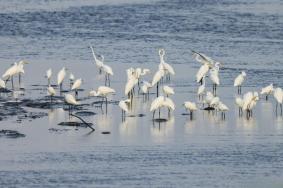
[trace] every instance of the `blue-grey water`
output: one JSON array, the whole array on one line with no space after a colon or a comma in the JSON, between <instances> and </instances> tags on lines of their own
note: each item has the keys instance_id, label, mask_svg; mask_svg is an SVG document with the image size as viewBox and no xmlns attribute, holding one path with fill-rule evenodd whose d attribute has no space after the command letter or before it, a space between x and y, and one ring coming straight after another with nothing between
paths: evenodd
<instances>
[{"instance_id":1,"label":"blue-grey water","mask_svg":"<svg viewBox=\"0 0 283 188\"><path fill-rule=\"evenodd\" d=\"M79 97L85 97L88 91L104 84L104 76L99 76L88 46L93 45L97 54L103 54L107 63L112 66L114 73L111 85L117 91L110 99L115 102L122 99L126 80L126 68L139 67L150 68L152 73L144 78L150 80L159 63L158 48L166 48L166 61L174 66L176 73L169 85L175 88L175 94L172 98L176 104L176 111L166 123L153 123L149 107L154 94L150 95L150 101L143 101L142 96L136 96L133 109L128 115L146 114L142 117L127 117L125 122L121 122L121 112L116 103L110 103L107 115L95 106L87 108L97 114L86 119L95 124L96 131L92 133L86 128L61 127L57 124L68 119L68 113L61 108L49 110L24 107L29 112L44 112L48 114L41 118L27 118L20 121L17 115L3 119L0 123L0 129L12 129L23 133L27 137L15 139L0 138L0 187L283 187L283 117L274 115L275 102L271 96L269 102L263 98L257 103L253 118L238 117L238 110L234 102L237 90L232 87L234 78L244 69L248 74L242 92L257 90L273 82L276 87L283 87L283 10L283 0L174 0L160 1L138 0L108 0L104 1L78 0L0 0L0 49L1 75L13 62L25 59L30 62L25 68L24 83L25 91L19 100L43 98L46 94L45 70L52 68L55 75L64 65L78 78L85 79ZM195 74L200 65L191 56L191 49L202 52L222 62L223 66L220 71L221 83L218 93L220 97L230 108L225 120L221 120L221 116L199 110L192 121L186 115L182 103L187 100L197 101L196 91ZM10 94L1 94L1 102L14 99ZM109 135L100 134L103 131L111 131ZM88 99L84 103L96 101L98 99ZM56 74L51 81L56 84ZM167 117L167 112L163 111L162 116ZM212 89L209 81L207 88ZM58 131L48 130L55 127ZM64 87L69 87L66 81Z\"/></svg>"}]
</instances>

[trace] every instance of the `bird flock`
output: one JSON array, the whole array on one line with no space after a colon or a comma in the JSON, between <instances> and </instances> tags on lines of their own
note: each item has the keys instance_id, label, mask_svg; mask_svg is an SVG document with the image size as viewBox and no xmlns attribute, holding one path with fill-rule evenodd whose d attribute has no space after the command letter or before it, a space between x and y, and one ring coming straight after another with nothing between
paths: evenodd
<instances>
[{"instance_id":1,"label":"bird flock","mask_svg":"<svg viewBox=\"0 0 283 188\"><path fill-rule=\"evenodd\" d=\"M157 70L154 74L151 81L144 80L144 76L150 74L152 70L145 68L135 68L131 67L126 70L127 78L124 91L124 98L121 99L118 104L122 111L122 121L125 120L127 113L131 112L133 105L133 100L136 95L142 95L144 100L148 101L153 91L157 95L152 100L149 110L151 113L154 121L156 112L158 112L158 119L161 119L161 109L167 109L169 119L176 107L171 97L175 92L173 87L167 85L175 74L174 67L165 61L165 49L159 49L158 53L160 60ZM226 118L226 113L230 108L223 102L217 94L217 88L221 84L220 79L221 68L223 64L214 60L206 55L192 50L192 56L196 62L200 63L200 67L196 73L195 80L199 85L196 91L197 101L186 101L182 104L188 112L192 120L194 112L198 110L204 110L213 111L216 115L220 113L223 120ZM234 87L237 88L237 94L235 98L235 103L238 107L239 116L246 115L247 119L253 116L253 110L260 98L260 95L265 96L265 100L268 100L269 96L273 95L276 102L276 114L279 105L280 107L280 113L282 116L283 90L280 88L274 88L272 84L262 88L261 92L253 91L249 91L242 94L242 86L245 82L247 74L243 70L234 80ZM114 76L112 68L105 63L104 56L96 54L94 48L90 46L94 62L98 70L98 74L105 75L104 85L98 87L97 90L92 90L88 92L88 97L97 97L101 98L101 106L105 103L107 113L108 96L113 94L117 91L110 87L111 84L110 77ZM57 73L57 84L60 94L65 91L64 98L65 103L69 105L69 113L71 113L72 107L80 104L78 97L80 89L83 83L83 78L75 79L74 73L69 73L69 78L70 88L64 91L63 84L68 73L68 69L64 67ZM11 82L11 90L14 90L14 77L18 76L20 86L21 81L21 75L25 73L23 66L30 63L24 60L15 63L5 71L0 80L0 88L6 89L8 80ZM47 85L47 93L50 97L51 104L57 93L56 90L51 83L51 79L53 75L51 68L46 71ZM211 89L206 86L207 78L211 81L212 85Z\"/></svg>"}]
</instances>

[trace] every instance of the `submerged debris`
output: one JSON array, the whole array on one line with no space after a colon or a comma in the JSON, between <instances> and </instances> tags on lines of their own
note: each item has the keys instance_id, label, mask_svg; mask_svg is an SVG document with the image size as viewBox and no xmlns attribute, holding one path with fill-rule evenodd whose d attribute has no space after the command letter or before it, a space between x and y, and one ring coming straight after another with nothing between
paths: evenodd
<instances>
[{"instance_id":1,"label":"submerged debris","mask_svg":"<svg viewBox=\"0 0 283 188\"><path fill-rule=\"evenodd\" d=\"M111 132L109 131L102 131L101 134L111 134Z\"/></svg>"},{"instance_id":2,"label":"submerged debris","mask_svg":"<svg viewBox=\"0 0 283 188\"><path fill-rule=\"evenodd\" d=\"M21 133L17 132L19 131L11 130L0 130L0 137L12 138L16 138L25 137L25 135Z\"/></svg>"},{"instance_id":3,"label":"submerged debris","mask_svg":"<svg viewBox=\"0 0 283 188\"><path fill-rule=\"evenodd\" d=\"M97 114L91 111L79 111L75 113L75 115L82 116L92 116Z\"/></svg>"},{"instance_id":4,"label":"submerged debris","mask_svg":"<svg viewBox=\"0 0 283 188\"><path fill-rule=\"evenodd\" d=\"M87 125L86 124L81 122L76 122L72 121L70 122L61 122L57 125L66 126L82 127L87 127ZM90 126L94 124L91 123L88 123Z\"/></svg>"},{"instance_id":5,"label":"submerged debris","mask_svg":"<svg viewBox=\"0 0 283 188\"><path fill-rule=\"evenodd\" d=\"M167 119L163 118L156 118L158 119L153 119L154 122L164 122L169 121Z\"/></svg>"}]
</instances>

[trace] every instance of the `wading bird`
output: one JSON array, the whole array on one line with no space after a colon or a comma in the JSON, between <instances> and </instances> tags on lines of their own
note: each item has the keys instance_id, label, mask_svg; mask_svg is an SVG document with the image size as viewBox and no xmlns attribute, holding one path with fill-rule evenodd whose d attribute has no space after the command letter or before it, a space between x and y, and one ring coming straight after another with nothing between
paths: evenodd
<instances>
[{"instance_id":1,"label":"wading bird","mask_svg":"<svg viewBox=\"0 0 283 188\"><path fill-rule=\"evenodd\" d=\"M166 63L164 59L165 54L165 50L163 49L159 49L159 53L160 59L159 69L163 69L164 71L164 75L165 75L167 80L170 80L170 75L175 75L175 72L173 68L170 64Z\"/></svg>"},{"instance_id":2,"label":"wading bird","mask_svg":"<svg viewBox=\"0 0 283 188\"><path fill-rule=\"evenodd\" d=\"M50 97L50 101L52 104L52 100L53 96L57 95L56 94L56 93L55 89L51 86L49 84L49 87L47 89L47 93Z\"/></svg>"},{"instance_id":3,"label":"wading bird","mask_svg":"<svg viewBox=\"0 0 283 188\"><path fill-rule=\"evenodd\" d=\"M80 78L78 79L74 82L74 83L71 88L72 91L75 91L75 95L77 98L78 94L78 90L81 86L82 82L82 79Z\"/></svg>"},{"instance_id":4,"label":"wading bird","mask_svg":"<svg viewBox=\"0 0 283 188\"><path fill-rule=\"evenodd\" d=\"M101 87L98 87L97 91L93 90L89 92L89 96L99 97L98 96L102 97L103 98L101 99L105 99L106 107L106 113L107 111L107 107L108 103L107 96L111 94L115 93L115 90L109 87L103 86L99 86ZM101 101L101 105L103 104L103 100Z\"/></svg>"},{"instance_id":5,"label":"wading bird","mask_svg":"<svg viewBox=\"0 0 283 188\"><path fill-rule=\"evenodd\" d=\"M274 94L273 94L276 101L276 116L277 114L277 109L279 103L280 106L280 112L281 112L280 114L282 115L282 110L283 96L283 90L281 88L277 88L274 90Z\"/></svg>"},{"instance_id":6,"label":"wading bird","mask_svg":"<svg viewBox=\"0 0 283 188\"><path fill-rule=\"evenodd\" d=\"M219 74L219 68L220 64L218 61L217 64L216 62L214 66L210 71L210 78L213 83L213 91L214 95L216 95L216 91L217 87L220 83Z\"/></svg>"},{"instance_id":7,"label":"wading bird","mask_svg":"<svg viewBox=\"0 0 283 188\"><path fill-rule=\"evenodd\" d=\"M125 121L126 113L128 113L129 109L129 103L131 102L130 99L125 99L127 100L123 100L119 101L119 104L118 104L122 111L122 121Z\"/></svg>"},{"instance_id":8,"label":"wading bird","mask_svg":"<svg viewBox=\"0 0 283 188\"><path fill-rule=\"evenodd\" d=\"M169 98L162 96L160 96L158 97L152 101L150 109L150 112L153 112L153 118L154 120L155 112L158 108L159 112L159 120L160 118L160 110L163 106L164 107L168 109L168 119L170 116L170 112L175 110L175 105L173 101Z\"/></svg>"},{"instance_id":9,"label":"wading bird","mask_svg":"<svg viewBox=\"0 0 283 188\"><path fill-rule=\"evenodd\" d=\"M244 102L242 98L240 97L236 97L235 102L238 107L238 112L239 116L241 116L243 112L243 108Z\"/></svg>"},{"instance_id":10,"label":"wading bird","mask_svg":"<svg viewBox=\"0 0 283 188\"><path fill-rule=\"evenodd\" d=\"M68 104L69 108L69 116L71 113L73 105L74 106L79 105L79 104L78 100L77 102L74 96L70 94L65 94L65 103Z\"/></svg>"},{"instance_id":11,"label":"wading bird","mask_svg":"<svg viewBox=\"0 0 283 188\"><path fill-rule=\"evenodd\" d=\"M51 84L52 70L50 67L46 72L46 77L48 82L48 86L52 85Z\"/></svg>"},{"instance_id":12,"label":"wading bird","mask_svg":"<svg viewBox=\"0 0 283 188\"><path fill-rule=\"evenodd\" d=\"M262 95L266 95L266 102L268 99L268 97L271 93L272 95L273 89L274 91L273 84L271 84L263 88L262 89L260 94Z\"/></svg>"},{"instance_id":13,"label":"wading bird","mask_svg":"<svg viewBox=\"0 0 283 188\"><path fill-rule=\"evenodd\" d=\"M111 67L105 64L102 66L102 71L104 71L105 75L105 86L110 86L110 75L113 76L114 75L113 71Z\"/></svg>"},{"instance_id":14,"label":"wading bird","mask_svg":"<svg viewBox=\"0 0 283 188\"><path fill-rule=\"evenodd\" d=\"M59 87L60 85L60 92L62 92L63 86L63 82L66 75L66 68L64 67L58 72L57 77L57 83Z\"/></svg>"},{"instance_id":15,"label":"wading bird","mask_svg":"<svg viewBox=\"0 0 283 188\"><path fill-rule=\"evenodd\" d=\"M241 94L241 88L246 76L246 74L243 70L241 73L242 74L240 74L235 78L234 83L234 87L238 87L238 94Z\"/></svg>"},{"instance_id":16,"label":"wading bird","mask_svg":"<svg viewBox=\"0 0 283 188\"><path fill-rule=\"evenodd\" d=\"M156 85L157 95L158 98L159 94L159 84L164 75L164 71L163 69L159 69L155 74L152 81L151 86L154 87L152 86Z\"/></svg>"},{"instance_id":17,"label":"wading bird","mask_svg":"<svg viewBox=\"0 0 283 188\"><path fill-rule=\"evenodd\" d=\"M187 111L188 109L190 113L190 118L192 121L193 116L193 112L197 110L198 109L196 103L188 101L187 101L183 103L185 104L184 105Z\"/></svg>"},{"instance_id":18,"label":"wading bird","mask_svg":"<svg viewBox=\"0 0 283 188\"><path fill-rule=\"evenodd\" d=\"M90 46L91 50L92 50L92 54L96 65L99 71L99 75L100 74L102 73L102 69L104 64L103 62L104 60L104 56L101 55L101 60L98 59L96 55L92 46Z\"/></svg>"},{"instance_id":19,"label":"wading bird","mask_svg":"<svg viewBox=\"0 0 283 188\"><path fill-rule=\"evenodd\" d=\"M163 87L163 93L167 96L165 97L169 97L169 95L171 95L175 94L175 93L173 88L166 85L164 86Z\"/></svg>"}]
</instances>

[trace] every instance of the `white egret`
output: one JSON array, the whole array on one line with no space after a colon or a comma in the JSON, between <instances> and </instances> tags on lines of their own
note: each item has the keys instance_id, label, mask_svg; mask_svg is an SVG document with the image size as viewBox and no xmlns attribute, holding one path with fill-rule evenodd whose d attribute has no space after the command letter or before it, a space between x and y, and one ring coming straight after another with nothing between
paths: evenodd
<instances>
[{"instance_id":1,"label":"white egret","mask_svg":"<svg viewBox=\"0 0 283 188\"><path fill-rule=\"evenodd\" d=\"M197 83L201 83L202 85L202 81L203 79L206 75L209 70L209 66L206 62L205 64L201 66L196 75L196 79Z\"/></svg>"},{"instance_id":2,"label":"white egret","mask_svg":"<svg viewBox=\"0 0 283 188\"><path fill-rule=\"evenodd\" d=\"M171 95L175 94L175 93L173 88L166 85L164 86L163 87L163 93L167 96L165 97L169 97L169 95Z\"/></svg>"},{"instance_id":3,"label":"white egret","mask_svg":"<svg viewBox=\"0 0 283 188\"><path fill-rule=\"evenodd\" d=\"M97 91L93 90L89 92L89 96L93 96L97 97L99 96L103 98L104 100L105 98L106 106L106 113L107 111L107 107L108 103L107 96L111 94L115 93L115 90L109 87L105 86L101 86L99 87L98 87ZM101 106L103 103L103 99L101 102Z\"/></svg>"},{"instance_id":4,"label":"white egret","mask_svg":"<svg viewBox=\"0 0 283 188\"><path fill-rule=\"evenodd\" d=\"M108 65L104 64L102 67L102 69L105 73L105 87L108 83L108 86L110 86L110 75L113 76L114 74L112 68Z\"/></svg>"},{"instance_id":5,"label":"white egret","mask_svg":"<svg viewBox=\"0 0 283 188\"><path fill-rule=\"evenodd\" d=\"M56 93L55 89L51 86L49 85L48 89L47 87L47 92L50 97L50 100L52 104L52 99L54 95L55 97Z\"/></svg>"},{"instance_id":6,"label":"white egret","mask_svg":"<svg viewBox=\"0 0 283 188\"><path fill-rule=\"evenodd\" d=\"M193 112L197 110L198 109L196 103L188 101L187 101L183 103L185 104L184 105L187 111L188 109L190 112L190 119L194 118L193 117Z\"/></svg>"},{"instance_id":7,"label":"white egret","mask_svg":"<svg viewBox=\"0 0 283 188\"><path fill-rule=\"evenodd\" d=\"M92 50L92 54L95 61L95 63L96 65L99 70L99 74L101 74L104 63L103 64L104 58L104 56L101 56L101 58L103 59L99 60L96 55L92 46L90 46L91 50Z\"/></svg>"},{"instance_id":8,"label":"white egret","mask_svg":"<svg viewBox=\"0 0 283 188\"><path fill-rule=\"evenodd\" d=\"M129 108L128 104L131 102L130 99L125 99L127 100L123 100L119 101L119 105L118 103L119 106L122 110L122 121L126 120L125 119L126 114L129 110Z\"/></svg>"},{"instance_id":9,"label":"white egret","mask_svg":"<svg viewBox=\"0 0 283 188\"><path fill-rule=\"evenodd\" d=\"M266 100L268 100L268 95L272 94L273 90L274 90L273 85L274 84L271 84L263 88L262 89L260 94L262 95L266 95Z\"/></svg>"},{"instance_id":10,"label":"white egret","mask_svg":"<svg viewBox=\"0 0 283 188\"><path fill-rule=\"evenodd\" d=\"M210 107L211 102L214 98L214 96L209 90L206 94L206 96L203 102L207 104L208 104L208 108L210 111L211 105Z\"/></svg>"},{"instance_id":11,"label":"white egret","mask_svg":"<svg viewBox=\"0 0 283 188\"><path fill-rule=\"evenodd\" d=\"M127 97L128 95L128 98L132 100L133 98L133 94L134 94L133 92L134 88L138 81L135 77L131 77L127 82L125 86L125 92L124 92Z\"/></svg>"},{"instance_id":12,"label":"white egret","mask_svg":"<svg viewBox=\"0 0 283 188\"><path fill-rule=\"evenodd\" d=\"M152 86L151 83L147 82L148 81L143 81L143 84L141 88L142 92L145 97L145 98L149 98L149 90Z\"/></svg>"},{"instance_id":13,"label":"white egret","mask_svg":"<svg viewBox=\"0 0 283 188\"><path fill-rule=\"evenodd\" d=\"M213 92L216 96L216 89L219 84L220 84L219 73L219 68L220 64L218 61L217 64L216 62L214 66L210 71L210 78L213 83Z\"/></svg>"},{"instance_id":14,"label":"white egret","mask_svg":"<svg viewBox=\"0 0 283 188\"><path fill-rule=\"evenodd\" d=\"M277 113L277 109L279 103L280 106L281 114L282 116L282 110L283 96L283 90L281 88L277 88L274 90L274 94L273 94L276 101L276 115Z\"/></svg>"},{"instance_id":15,"label":"white egret","mask_svg":"<svg viewBox=\"0 0 283 188\"><path fill-rule=\"evenodd\" d=\"M27 64L28 64L30 63L24 60L20 60L22 61L18 62L18 67L19 81L19 86L21 82L21 74L24 74L25 73L24 69L24 65Z\"/></svg>"},{"instance_id":16,"label":"white egret","mask_svg":"<svg viewBox=\"0 0 283 188\"><path fill-rule=\"evenodd\" d=\"M48 81L48 86L52 85L51 84L52 70L50 67L46 72L46 77Z\"/></svg>"},{"instance_id":17,"label":"white egret","mask_svg":"<svg viewBox=\"0 0 283 188\"><path fill-rule=\"evenodd\" d=\"M70 73L69 77L70 85L70 89L71 89L74 83L75 77L73 73Z\"/></svg>"},{"instance_id":18,"label":"white egret","mask_svg":"<svg viewBox=\"0 0 283 188\"><path fill-rule=\"evenodd\" d=\"M74 106L81 104L76 100L74 96L70 94L65 94L65 104L66 102L69 106L69 114L71 114L71 107Z\"/></svg>"},{"instance_id":19,"label":"white egret","mask_svg":"<svg viewBox=\"0 0 283 188\"><path fill-rule=\"evenodd\" d=\"M78 79L74 82L74 83L71 88L72 91L75 90L75 96L78 96L78 90L80 87L82 83L82 79L80 78Z\"/></svg>"},{"instance_id":20,"label":"white egret","mask_svg":"<svg viewBox=\"0 0 283 188\"><path fill-rule=\"evenodd\" d=\"M63 81L66 75L66 68L64 67L58 72L57 77L57 83L59 87L60 85L60 91L62 91L63 87Z\"/></svg>"},{"instance_id":21,"label":"white egret","mask_svg":"<svg viewBox=\"0 0 283 188\"><path fill-rule=\"evenodd\" d=\"M170 80L170 75L175 75L175 72L173 68L170 64L166 63L164 59L165 54L165 50L163 49L159 49L159 53L160 59L159 69L163 69L168 80Z\"/></svg>"},{"instance_id":22,"label":"white egret","mask_svg":"<svg viewBox=\"0 0 283 188\"><path fill-rule=\"evenodd\" d=\"M245 94L243 98L243 110L245 110L247 115L247 119L248 118L252 116L252 110L255 106L258 100L259 100L258 94L257 92L251 93L253 92L249 92Z\"/></svg>"},{"instance_id":23,"label":"white egret","mask_svg":"<svg viewBox=\"0 0 283 188\"><path fill-rule=\"evenodd\" d=\"M243 108L242 110L244 103L244 102L242 98L240 97L236 97L235 102L238 107L238 112L239 110L238 114L239 112L239 116L241 116L243 112Z\"/></svg>"},{"instance_id":24,"label":"white egret","mask_svg":"<svg viewBox=\"0 0 283 188\"><path fill-rule=\"evenodd\" d=\"M6 82L10 79L11 81L12 89L14 88L13 79L13 78L18 72L18 65L16 62L9 68L8 68L2 76L3 80L7 81Z\"/></svg>"},{"instance_id":25,"label":"white egret","mask_svg":"<svg viewBox=\"0 0 283 188\"><path fill-rule=\"evenodd\" d=\"M241 74L240 74L235 78L234 83L234 87L238 87L238 94L241 94L241 87L245 79L246 75L247 74L243 71L242 70Z\"/></svg>"},{"instance_id":26,"label":"white egret","mask_svg":"<svg viewBox=\"0 0 283 188\"><path fill-rule=\"evenodd\" d=\"M170 114L171 109L172 110L175 110L175 105L173 101L169 98L162 96L160 96L158 97L152 101L150 109L151 113L153 110L153 120L154 118L155 112L158 108L159 110L159 119L160 117L160 108L164 107L168 108L168 118Z\"/></svg>"},{"instance_id":27,"label":"white egret","mask_svg":"<svg viewBox=\"0 0 283 188\"><path fill-rule=\"evenodd\" d=\"M223 119L227 118L225 116L225 112L229 110L229 109L225 104L220 101L217 106L217 110L221 112L221 118Z\"/></svg>"},{"instance_id":28,"label":"white egret","mask_svg":"<svg viewBox=\"0 0 283 188\"><path fill-rule=\"evenodd\" d=\"M152 88L155 84L156 85L157 93L157 98L159 95L159 83L162 78L163 78L164 74L164 70L163 69L159 69L155 74L153 78L152 83L151 82Z\"/></svg>"},{"instance_id":29,"label":"white egret","mask_svg":"<svg viewBox=\"0 0 283 188\"><path fill-rule=\"evenodd\" d=\"M203 96L205 93L205 78L204 76L203 82L199 87L197 93L197 94L199 98L200 101L201 97L203 100Z\"/></svg>"}]
</instances>

